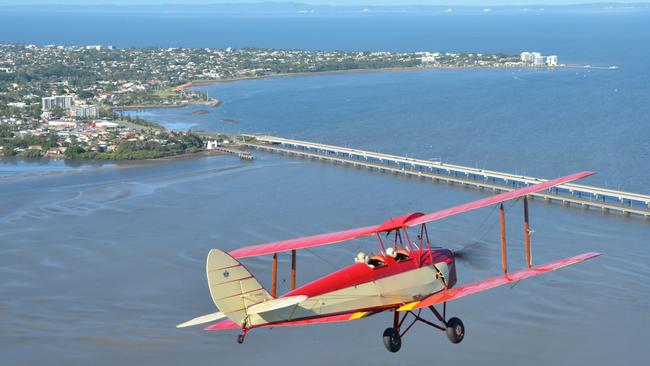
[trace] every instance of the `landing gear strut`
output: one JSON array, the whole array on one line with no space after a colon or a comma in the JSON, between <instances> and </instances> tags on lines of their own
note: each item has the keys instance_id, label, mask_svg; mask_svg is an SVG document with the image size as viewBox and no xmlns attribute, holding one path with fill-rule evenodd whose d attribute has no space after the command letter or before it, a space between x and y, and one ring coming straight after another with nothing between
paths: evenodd
<instances>
[{"instance_id":1,"label":"landing gear strut","mask_svg":"<svg viewBox=\"0 0 650 366\"><path fill-rule=\"evenodd\" d=\"M459 343L463 340L465 333L465 329L461 320L455 317L446 320L446 303L443 303L443 312L441 315L434 306L429 306L429 308L441 324L439 324L429 321L421 317L422 308L416 312L410 311L406 311L404 316L400 320L400 314L396 310L394 313L393 327L386 329L383 334L383 341L387 350L394 353L399 351L401 347L401 341L403 337L412 327L417 322L421 322L446 333L450 341L455 344ZM400 333L403 324L409 315L414 316L412 322Z\"/></svg>"}]
</instances>

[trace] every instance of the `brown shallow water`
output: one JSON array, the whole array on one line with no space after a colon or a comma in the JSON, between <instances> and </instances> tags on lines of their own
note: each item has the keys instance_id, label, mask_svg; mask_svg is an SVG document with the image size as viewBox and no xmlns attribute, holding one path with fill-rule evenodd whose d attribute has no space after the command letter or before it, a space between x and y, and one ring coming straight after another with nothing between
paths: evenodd
<instances>
[{"instance_id":1,"label":"brown shallow water","mask_svg":"<svg viewBox=\"0 0 650 366\"><path fill-rule=\"evenodd\" d=\"M235 343L236 332L205 332L200 327L180 330L173 326L190 318L214 311L204 278L204 259L210 247L231 249L239 246L380 222L385 218L411 211L431 211L484 196L488 194L429 182L302 160L260 155L251 164L224 155L144 165L128 170L109 165L89 169L61 168L62 174L20 175L0 183L0 350L6 365L113 365L117 364L164 365L211 363L332 364L392 365L431 361L460 364L524 363L533 365L560 364L641 364L648 360L647 340L650 336L649 225L646 221L532 201L531 210L535 262L539 263L593 250L604 254L593 261L451 303L448 312L464 320L468 334L460 345L451 345L443 334L420 325L405 338L400 354L390 355L381 345L381 334L391 321L388 313L350 323L252 331L243 346ZM432 224L429 229L437 244L454 248L477 241L472 262L459 264L461 284L499 273L497 217L488 208ZM374 248L367 241L299 252L298 279L301 284L351 262L355 252ZM508 210L509 257L512 268L523 265L520 202ZM268 287L270 280L270 257L249 259L245 263ZM280 255L280 290L288 289L288 256Z\"/></svg>"}]
</instances>

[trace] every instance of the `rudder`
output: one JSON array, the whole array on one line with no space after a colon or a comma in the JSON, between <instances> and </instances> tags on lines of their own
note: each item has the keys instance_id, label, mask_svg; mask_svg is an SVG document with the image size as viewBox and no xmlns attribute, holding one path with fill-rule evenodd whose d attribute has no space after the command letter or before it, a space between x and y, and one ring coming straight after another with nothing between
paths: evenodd
<instances>
[{"instance_id":1,"label":"rudder","mask_svg":"<svg viewBox=\"0 0 650 366\"><path fill-rule=\"evenodd\" d=\"M274 299L269 293L242 264L225 252L219 249L211 249L208 255L206 263L206 271L209 289L213 301L220 311L235 323L242 325L248 315L247 310L250 306L269 300Z\"/></svg>"}]
</instances>

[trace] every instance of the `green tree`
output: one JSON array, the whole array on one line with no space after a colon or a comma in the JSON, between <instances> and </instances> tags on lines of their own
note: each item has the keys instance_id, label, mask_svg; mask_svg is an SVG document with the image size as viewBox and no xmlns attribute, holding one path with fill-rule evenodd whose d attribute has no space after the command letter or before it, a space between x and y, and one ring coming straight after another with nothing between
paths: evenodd
<instances>
[{"instance_id":1,"label":"green tree","mask_svg":"<svg viewBox=\"0 0 650 366\"><path fill-rule=\"evenodd\" d=\"M64 153L65 158L67 158L74 159L79 157L79 155L84 153L85 151L81 146L77 145L72 145L68 147L67 147Z\"/></svg>"},{"instance_id":2,"label":"green tree","mask_svg":"<svg viewBox=\"0 0 650 366\"><path fill-rule=\"evenodd\" d=\"M37 158L41 157L41 150L35 149L31 150L24 150L21 154L22 157L29 158Z\"/></svg>"}]
</instances>

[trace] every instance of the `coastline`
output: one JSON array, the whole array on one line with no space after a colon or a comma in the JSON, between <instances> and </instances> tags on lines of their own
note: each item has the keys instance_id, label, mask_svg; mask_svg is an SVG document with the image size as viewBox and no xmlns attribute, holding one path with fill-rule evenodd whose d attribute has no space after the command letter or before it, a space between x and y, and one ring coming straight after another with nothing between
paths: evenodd
<instances>
[{"instance_id":1,"label":"coastline","mask_svg":"<svg viewBox=\"0 0 650 366\"><path fill-rule=\"evenodd\" d=\"M346 74L374 73L391 72L414 72L436 70L455 70L496 69L518 69L549 70L579 68L588 68L588 67L576 65L563 65L551 67L523 67L519 66L515 67L481 66L426 66L404 67L368 68L351 69L341 70L334 70L307 72L282 73L254 76L243 76L234 78L207 80L203 79L195 80L174 87L176 91L182 91L188 88L218 84L249 80L258 80L267 78L317 76L323 75ZM110 110L115 111L121 111L151 109L180 108L186 107L191 105L219 107L224 101L215 98L210 101L200 102L191 102L175 104L162 104L142 105L120 106L111 107ZM139 159L134 159L129 161L161 161L175 159L181 157L194 156L198 155L205 156L211 153L203 149L203 152L185 153L169 156L162 156L157 158ZM102 159L81 159L73 161L96 161Z\"/></svg>"},{"instance_id":2,"label":"coastline","mask_svg":"<svg viewBox=\"0 0 650 366\"><path fill-rule=\"evenodd\" d=\"M411 72L435 70L456 70L495 69L520 69L543 70L552 70L568 68L584 68L584 66L576 65L564 65L566 66L544 67L526 67L518 66L514 67L480 66L425 66L403 67L367 68L336 70L306 72L282 73L254 76L245 76L223 79L199 79L177 86L177 90L183 90L188 88L241 81L267 79L265 78L288 77L315 76L323 75L338 74L372 73L391 72Z\"/></svg>"},{"instance_id":3,"label":"coastline","mask_svg":"<svg viewBox=\"0 0 650 366\"><path fill-rule=\"evenodd\" d=\"M55 162L64 162L70 165L89 163L106 164L124 164L129 165L141 162L157 162L183 160L194 158L198 158L210 156L226 155L228 154L217 150L199 150L201 151L188 152L179 154L167 155L155 158L133 159L67 159L64 157L49 157L45 156L37 158L33 158L18 156L8 157L0 156L0 164L13 164L20 161L37 164Z\"/></svg>"},{"instance_id":4,"label":"coastline","mask_svg":"<svg viewBox=\"0 0 650 366\"><path fill-rule=\"evenodd\" d=\"M163 104L141 105L117 106L108 108L112 111L124 111L131 110L152 109L175 108L180 108L189 106L193 105L198 106L206 106L217 107L221 105L224 101L217 99L212 100L214 101L204 102L193 102L174 104ZM187 83L183 85L191 84L192 83ZM185 88L186 86L182 87Z\"/></svg>"}]
</instances>

